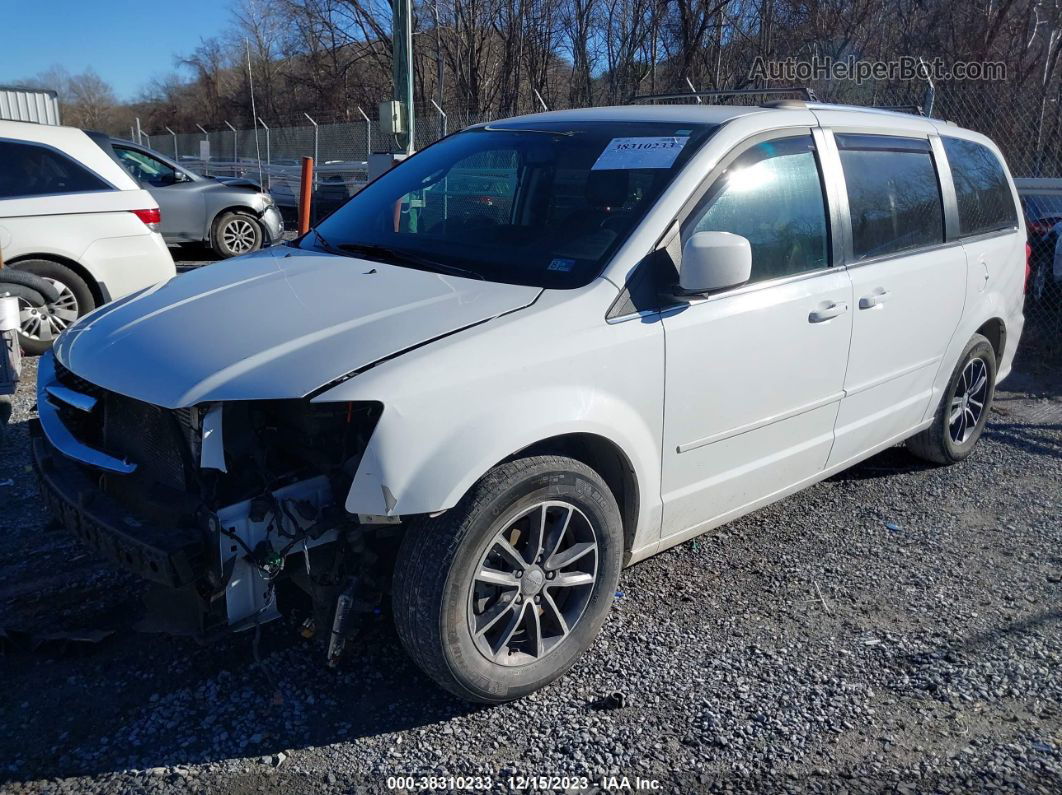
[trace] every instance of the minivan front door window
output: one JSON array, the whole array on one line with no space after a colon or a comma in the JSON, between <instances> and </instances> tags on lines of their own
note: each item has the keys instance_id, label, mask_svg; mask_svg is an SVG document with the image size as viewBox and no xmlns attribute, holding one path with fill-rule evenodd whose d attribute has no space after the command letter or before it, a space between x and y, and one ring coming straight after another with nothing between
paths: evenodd
<instances>
[{"instance_id":1,"label":"minivan front door window","mask_svg":"<svg viewBox=\"0 0 1062 795\"><path fill-rule=\"evenodd\" d=\"M752 282L761 281L824 268L828 265L828 236L825 205L819 169L815 157L813 139L808 135L765 142L752 147L734 162L710 191L685 231L685 236L701 231L725 231L748 238L752 249Z\"/></svg>"}]
</instances>

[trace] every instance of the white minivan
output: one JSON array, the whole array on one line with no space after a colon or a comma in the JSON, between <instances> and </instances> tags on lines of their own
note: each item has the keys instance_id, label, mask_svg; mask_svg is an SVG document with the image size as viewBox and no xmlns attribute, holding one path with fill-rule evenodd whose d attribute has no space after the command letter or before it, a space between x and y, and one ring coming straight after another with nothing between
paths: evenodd
<instances>
[{"instance_id":1,"label":"white minivan","mask_svg":"<svg viewBox=\"0 0 1062 795\"><path fill-rule=\"evenodd\" d=\"M0 253L6 266L29 271L49 280L59 294L39 307L22 301L20 340L26 352L40 353L49 348L56 336L72 322L95 307L175 275L175 264L158 230L160 217L158 203L80 129L24 122L0 121Z\"/></svg>"},{"instance_id":2,"label":"white minivan","mask_svg":"<svg viewBox=\"0 0 1062 795\"><path fill-rule=\"evenodd\" d=\"M356 618L390 602L399 635L418 666L461 698L495 703L528 694L562 674L589 647L610 610L621 569L821 480L894 444L941 465L968 457L985 426L997 381L1009 373L1021 330L1027 244L1013 183L993 142L951 124L899 113L789 101L761 107L700 106L616 107L546 113L478 125L430 146L371 183L311 232L296 241L175 279L90 315L65 332L39 367L40 423L33 450L44 493L71 530L165 590L167 611L199 635L245 629L290 612L327 641L329 661L337 661Z\"/></svg>"}]
</instances>

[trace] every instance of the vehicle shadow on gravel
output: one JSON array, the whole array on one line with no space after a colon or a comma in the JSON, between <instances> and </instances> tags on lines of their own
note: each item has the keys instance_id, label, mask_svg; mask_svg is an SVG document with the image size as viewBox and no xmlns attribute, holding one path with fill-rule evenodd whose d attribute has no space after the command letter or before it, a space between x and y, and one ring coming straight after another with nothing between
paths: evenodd
<instances>
[{"instance_id":1,"label":"vehicle shadow on gravel","mask_svg":"<svg viewBox=\"0 0 1062 795\"><path fill-rule=\"evenodd\" d=\"M1055 439L1050 438L1049 432L1062 430L1062 424L1052 425L1020 423L997 423L988 425L983 435L996 441L1013 446L1033 455L1041 455L1055 457L1062 457L1062 443Z\"/></svg>"},{"instance_id":2,"label":"vehicle shadow on gravel","mask_svg":"<svg viewBox=\"0 0 1062 795\"><path fill-rule=\"evenodd\" d=\"M23 738L6 737L7 755L15 749L17 771L0 769L0 782L40 780L200 765L247 758L264 769L280 763L280 757L301 749L364 742L390 748L388 735L417 729L482 709L453 699L431 683L405 656L388 620L380 620L336 671L324 664L324 641L302 641L292 625L277 623L262 628L258 665L253 650L253 633L245 633L204 648L189 640L122 631L95 645L75 644L61 652L18 652L0 656L0 680L20 681L19 693L0 706L0 725Z\"/></svg>"},{"instance_id":3,"label":"vehicle shadow on gravel","mask_svg":"<svg viewBox=\"0 0 1062 795\"><path fill-rule=\"evenodd\" d=\"M914 457L904 446L900 445L885 450L860 463L829 478L827 482L839 482L860 481L881 478L888 478L900 474L915 473L937 468L933 465Z\"/></svg>"}]
</instances>

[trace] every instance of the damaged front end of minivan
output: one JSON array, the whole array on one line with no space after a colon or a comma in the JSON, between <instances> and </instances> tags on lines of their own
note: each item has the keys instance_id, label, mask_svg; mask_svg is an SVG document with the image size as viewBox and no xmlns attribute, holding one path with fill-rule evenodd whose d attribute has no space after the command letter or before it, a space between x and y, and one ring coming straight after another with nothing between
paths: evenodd
<instances>
[{"instance_id":1,"label":"damaged front end of minivan","mask_svg":"<svg viewBox=\"0 0 1062 795\"><path fill-rule=\"evenodd\" d=\"M307 398L212 402L179 409L163 408L101 388L71 373L49 354L40 360L38 379L39 421L34 425L33 456L45 497L56 515L81 540L150 581L147 623L155 629L207 639L226 632L254 627L288 613L299 618L304 634L330 632L329 660L336 661L353 622L352 612L375 612L387 585L379 558L390 550L399 529L397 517L353 516L342 507L355 471L383 408L381 403L311 403Z\"/></svg>"}]
</instances>

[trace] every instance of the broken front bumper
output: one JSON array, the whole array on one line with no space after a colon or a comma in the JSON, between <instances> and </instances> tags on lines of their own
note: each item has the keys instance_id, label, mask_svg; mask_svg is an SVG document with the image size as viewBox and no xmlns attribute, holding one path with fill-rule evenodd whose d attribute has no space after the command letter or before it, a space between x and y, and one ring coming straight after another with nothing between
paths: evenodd
<instances>
[{"instance_id":1,"label":"broken front bumper","mask_svg":"<svg viewBox=\"0 0 1062 795\"><path fill-rule=\"evenodd\" d=\"M206 535L197 528L160 528L148 526L130 514L117 501L101 491L86 470L55 451L43 434L39 421L32 421L31 426L32 458L44 500L57 518L84 543L147 580L174 588L192 585L204 575L208 566Z\"/></svg>"}]
</instances>

